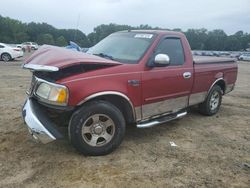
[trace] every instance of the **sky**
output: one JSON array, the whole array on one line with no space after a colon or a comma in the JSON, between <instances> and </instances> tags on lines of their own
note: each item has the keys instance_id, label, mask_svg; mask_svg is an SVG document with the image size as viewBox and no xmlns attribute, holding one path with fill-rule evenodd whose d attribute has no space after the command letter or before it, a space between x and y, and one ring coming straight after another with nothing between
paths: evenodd
<instances>
[{"instance_id":1,"label":"sky","mask_svg":"<svg viewBox=\"0 0 250 188\"><path fill-rule=\"evenodd\" d=\"M233 34L240 30L250 33L250 0L0 0L0 15L16 19L25 22L45 22L61 29L77 28L87 34L93 31L93 28L101 24L107 24L112 23L136 26L143 24L147 24L156 28L156 26L169 29L180 28L185 31L190 28L198 29L199 28L205 28L209 30L218 29L222 29L228 34Z\"/></svg>"}]
</instances>

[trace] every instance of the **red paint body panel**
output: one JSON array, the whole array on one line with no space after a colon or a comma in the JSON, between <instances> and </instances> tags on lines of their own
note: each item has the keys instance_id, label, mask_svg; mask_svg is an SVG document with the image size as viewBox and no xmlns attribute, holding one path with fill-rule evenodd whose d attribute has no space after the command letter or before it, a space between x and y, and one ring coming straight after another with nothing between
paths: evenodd
<instances>
[{"instance_id":1,"label":"red paint body panel","mask_svg":"<svg viewBox=\"0 0 250 188\"><path fill-rule=\"evenodd\" d=\"M236 63L226 63L219 64L214 63L212 64L194 64L195 72L195 77L194 81L193 90L192 92L195 93L204 91L208 91L211 85L219 78L223 78L226 84L233 84L236 82L237 76L237 67Z\"/></svg>"},{"instance_id":2,"label":"red paint body panel","mask_svg":"<svg viewBox=\"0 0 250 188\"><path fill-rule=\"evenodd\" d=\"M78 77L73 76L70 80L61 80L61 82L69 88L69 91L74 91L70 93L69 104L74 106L82 102L84 99L92 94L105 91L116 91L122 93L127 96L132 102L134 106L138 106L141 104L141 100L140 96L141 94L141 90L140 86L136 87L131 87L133 86L128 85L128 80L140 80L141 76L141 72L135 70L131 65L128 67L125 65L120 65L122 66L113 67L106 69L97 70L100 74L98 75L94 72L84 73L89 75L88 77L84 76L85 77ZM120 71L120 69L131 70L127 72Z\"/></svg>"},{"instance_id":3,"label":"red paint body panel","mask_svg":"<svg viewBox=\"0 0 250 188\"><path fill-rule=\"evenodd\" d=\"M70 50L60 47L45 45L43 45L40 49L32 54L29 58L25 60L25 64L29 64L27 63L33 64L50 66L54 66L59 68L60 69L70 66L83 63L88 64L88 63L92 63L99 64L97 63L106 64L112 64L116 65L121 63L110 60L102 58L92 55L80 52Z\"/></svg>"},{"instance_id":4,"label":"red paint body panel","mask_svg":"<svg viewBox=\"0 0 250 188\"><path fill-rule=\"evenodd\" d=\"M142 95L142 105L161 101L162 100L189 95L191 92L193 81L193 77L187 80L183 79L183 72L189 72L193 75L193 61L191 51L189 44L184 35L179 33L171 34L161 33L160 37L175 36L180 37L183 47L185 59L185 63L182 65L176 66L158 67L150 68L144 65L145 69L142 75L142 88L143 86Z\"/></svg>"},{"instance_id":5,"label":"red paint body panel","mask_svg":"<svg viewBox=\"0 0 250 188\"><path fill-rule=\"evenodd\" d=\"M137 31L140 32L150 32L157 35L150 47L139 62L138 64L123 64L95 56L55 47L50 47L46 46L34 53L25 63L48 65L57 67L60 69L80 63L96 63L118 65L91 71L67 77L57 81L57 83L65 85L68 87L70 93L68 102L69 106L76 106L89 96L96 93L106 91L117 91L127 96L131 101L134 107L140 107L144 105L162 101L168 99L172 99L183 96L190 96L192 93L207 92L216 79L223 78L226 84L233 84L236 82L237 74L237 64L232 61L228 63L216 63L216 61L210 61L210 63L202 63L194 64L190 46L185 36L181 33L161 31ZM147 66L148 61L161 38L166 36L175 36L180 38L184 49L185 61L184 65L176 66L156 67L152 68ZM140 82L138 86L133 86L128 83L129 80L137 80ZM182 74L189 71L192 75L190 79L184 79Z\"/></svg>"}]
</instances>

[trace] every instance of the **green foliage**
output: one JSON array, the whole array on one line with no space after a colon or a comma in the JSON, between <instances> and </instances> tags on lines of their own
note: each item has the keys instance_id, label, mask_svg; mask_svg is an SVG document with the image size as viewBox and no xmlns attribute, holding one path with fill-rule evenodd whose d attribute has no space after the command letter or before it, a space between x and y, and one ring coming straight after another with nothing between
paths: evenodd
<instances>
[{"instance_id":1,"label":"green foliage","mask_svg":"<svg viewBox=\"0 0 250 188\"><path fill-rule=\"evenodd\" d=\"M90 41L90 46L92 46L98 42L112 33L119 31L126 30L128 30L135 29L131 26L126 25L122 25L112 24L112 23L108 25L103 24L98 26L94 28L94 32L93 32L88 35L89 43Z\"/></svg>"},{"instance_id":2,"label":"green foliage","mask_svg":"<svg viewBox=\"0 0 250 188\"><path fill-rule=\"evenodd\" d=\"M51 34L45 33L47 34L42 34L38 35L37 39L37 43L41 45L42 44L54 45L55 44L53 36Z\"/></svg>"},{"instance_id":3,"label":"green foliage","mask_svg":"<svg viewBox=\"0 0 250 188\"><path fill-rule=\"evenodd\" d=\"M189 41L191 48L195 50L203 50L205 47L205 43L207 40L208 39L207 30L203 28L204 29L188 29L186 33L185 33L187 38Z\"/></svg>"},{"instance_id":4,"label":"green foliage","mask_svg":"<svg viewBox=\"0 0 250 188\"><path fill-rule=\"evenodd\" d=\"M2 17L0 14L0 42L9 43L20 43L28 41L36 42L41 45L44 44L48 44L61 46L65 46L71 40L77 43L82 47L86 47L90 46L89 40L85 34L78 30L72 29L57 29L54 27L46 23L36 23L32 22L28 24L26 24L16 20L8 18L9 17Z\"/></svg>"},{"instance_id":5,"label":"green foliage","mask_svg":"<svg viewBox=\"0 0 250 188\"><path fill-rule=\"evenodd\" d=\"M57 38L55 44L58 46L66 46L67 44L67 43L66 39L62 36L61 36Z\"/></svg>"},{"instance_id":6,"label":"green foliage","mask_svg":"<svg viewBox=\"0 0 250 188\"><path fill-rule=\"evenodd\" d=\"M226 33L222 30L214 30L209 32L208 33L208 37L206 41L205 42L205 49L208 50L213 49L220 50L224 50L225 48L225 44L227 37Z\"/></svg>"},{"instance_id":7,"label":"green foliage","mask_svg":"<svg viewBox=\"0 0 250 188\"><path fill-rule=\"evenodd\" d=\"M9 17L3 18L5 17L0 16L0 40L1 42L12 43L18 43L24 38L26 39L28 36L26 32L26 24L24 24L21 22L13 19L7 18Z\"/></svg>"},{"instance_id":8,"label":"green foliage","mask_svg":"<svg viewBox=\"0 0 250 188\"><path fill-rule=\"evenodd\" d=\"M153 27L146 25L142 25L135 27L127 25L120 25L112 23L110 24L103 24L98 26L94 28L93 32L86 36L84 33L79 30L71 29L58 29L46 23L36 23L32 22L27 24L7 17L2 17L0 14L0 42L9 43L21 43L27 41L31 41L36 42L41 45L44 44L48 44L60 46L65 46L69 41L73 41L82 47L91 47L104 38L114 32L125 30L145 30L152 29L156 30L165 28ZM208 31L204 28L200 29L189 29L185 32L178 28L172 30L174 31L183 32L186 36L189 42L192 49L197 50L225 50L229 51L244 50L250 47L250 34L242 31L238 31L233 35L228 35L222 30L218 30Z\"/></svg>"},{"instance_id":9,"label":"green foliage","mask_svg":"<svg viewBox=\"0 0 250 188\"><path fill-rule=\"evenodd\" d=\"M243 48L242 47L240 40L238 40L238 38L234 35L230 36L228 36L225 42L225 48L223 49L231 51L236 51Z\"/></svg>"},{"instance_id":10,"label":"green foliage","mask_svg":"<svg viewBox=\"0 0 250 188\"><path fill-rule=\"evenodd\" d=\"M29 41L29 37L27 33L25 32L19 32L15 34L15 36L17 43L21 43L23 41Z\"/></svg>"}]
</instances>

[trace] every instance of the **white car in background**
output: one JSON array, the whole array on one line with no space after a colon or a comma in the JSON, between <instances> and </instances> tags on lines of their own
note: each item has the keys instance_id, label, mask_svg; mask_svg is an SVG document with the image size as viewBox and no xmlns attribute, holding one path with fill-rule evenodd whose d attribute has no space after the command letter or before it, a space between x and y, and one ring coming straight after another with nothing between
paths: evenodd
<instances>
[{"instance_id":1,"label":"white car in background","mask_svg":"<svg viewBox=\"0 0 250 188\"><path fill-rule=\"evenodd\" d=\"M21 44L16 45L18 46L16 47L23 49L23 51L29 50L27 49L30 48L30 50L37 50L38 48L38 44L34 42L25 42Z\"/></svg>"},{"instance_id":2,"label":"white car in background","mask_svg":"<svg viewBox=\"0 0 250 188\"><path fill-rule=\"evenodd\" d=\"M248 54L242 54L240 57L239 55L239 60L250 61L250 53Z\"/></svg>"},{"instance_id":3,"label":"white car in background","mask_svg":"<svg viewBox=\"0 0 250 188\"><path fill-rule=\"evenodd\" d=\"M22 49L15 47L13 47L7 44L1 43L0 44L0 59L6 62L11 60L15 60L13 59L21 57L23 56L23 52Z\"/></svg>"}]
</instances>

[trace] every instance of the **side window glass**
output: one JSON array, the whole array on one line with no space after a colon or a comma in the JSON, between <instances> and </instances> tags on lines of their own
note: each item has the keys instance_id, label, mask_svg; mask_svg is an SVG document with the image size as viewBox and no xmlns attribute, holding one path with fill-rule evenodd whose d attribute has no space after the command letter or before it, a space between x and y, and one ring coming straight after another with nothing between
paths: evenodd
<instances>
[{"instance_id":1,"label":"side window glass","mask_svg":"<svg viewBox=\"0 0 250 188\"><path fill-rule=\"evenodd\" d=\"M180 65L184 64L184 54L182 44L180 39L178 38L167 38L162 41L161 41L156 50L156 54L161 54L159 53L166 54L170 57L170 65Z\"/></svg>"},{"instance_id":2,"label":"side window glass","mask_svg":"<svg viewBox=\"0 0 250 188\"><path fill-rule=\"evenodd\" d=\"M4 48L4 46L0 45L0 48Z\"/></svg>"}]
</instances>

